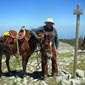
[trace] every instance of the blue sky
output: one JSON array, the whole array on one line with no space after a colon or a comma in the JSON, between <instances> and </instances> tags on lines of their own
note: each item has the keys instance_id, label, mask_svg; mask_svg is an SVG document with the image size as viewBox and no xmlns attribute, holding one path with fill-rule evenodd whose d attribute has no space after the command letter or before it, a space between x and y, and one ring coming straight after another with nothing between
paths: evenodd
<instances>
[{"instance_id":1,"label":"blue sky","mask_svg":"<svg viewBox=\"0 0 85 85\"><path fill-rule=\"evenodd\" d=\"M55 22L55 26L58 32L59 39L60 38L75 38L76 22L76 17L77 16L73 15L73 10L77 8L77 4L80 3L81 10L82 8L83 10L83 15L80 16L80 31L79 35L85 35L85 13L84 15L85 9L85 0L0 0L0 35L4 32L9 30L12 29L18 31L21 26L24 25L29 29L31 29L32 26L34 28L44 25L45 20L49 17L52 17L53 18Z\"/></svg>"}]
</instances>

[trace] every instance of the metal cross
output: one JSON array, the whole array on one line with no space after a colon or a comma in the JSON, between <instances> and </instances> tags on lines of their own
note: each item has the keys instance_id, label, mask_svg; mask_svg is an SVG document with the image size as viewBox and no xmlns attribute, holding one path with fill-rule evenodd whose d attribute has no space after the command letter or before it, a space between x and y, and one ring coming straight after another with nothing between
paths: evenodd
<instances>
[{"instance_id":1,"label":"metal cross","mask_svg":"<svg viewBox=\"0 0 85 85\"><path fill-rule=\"evenodd\" d=\"M76 78L76 74L77 62L77 55L78 45L78 41L79 37L78 39L79 31L80 19L80 15L83 14L82 9L80 9L80 4L78 4L77 7L78 8L74 10L74 15L77 15L76 24L76 35L75 39L76 37L75 47L74 60L74 64L73 73L73 77Z\"/></svg>"}]
</instances>

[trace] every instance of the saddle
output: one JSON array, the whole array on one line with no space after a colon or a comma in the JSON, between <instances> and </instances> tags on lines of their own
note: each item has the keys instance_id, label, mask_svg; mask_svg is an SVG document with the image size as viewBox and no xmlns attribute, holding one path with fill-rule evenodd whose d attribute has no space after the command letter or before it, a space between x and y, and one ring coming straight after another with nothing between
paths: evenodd
<instances>
[{"instance_id":1,"label":"saddle","mask_svg":"<svg viewBox=\"0 0 85 85\"><path fill-rule=\"evenodd\" d=\"M18 33L17 38L19 41L20 42L28 41L26 42L28 42L31 36L31 32L28 30L24 28L21 28Z\"/></svg>"},{"instance_id":2,"label":"saddle","mask_svg":"<svg viewBox=\"0 0 85 85\"><path fill-rule=\"evenodd\" d=\"M16 31L12 30L11 30L7 32L4 32L2 35L2 37L0 37L0 45L6 45L6 44L9 39L10 43L10 44L14 44L14 40L16 37L16 33L17 35Z\"/></svg>"},{"instance_id":3,"label":"saddle","mask_svg":"<svg viewBox=\"0 0 85 85\"><path fill-rule=\"evenodd\" d=\"M10 40L10 44L14 44L14 39L16 39L16 35L17 35L16 31L12 30L9 31L10 35L7 39Z\"/></svg>"}]
</instances>

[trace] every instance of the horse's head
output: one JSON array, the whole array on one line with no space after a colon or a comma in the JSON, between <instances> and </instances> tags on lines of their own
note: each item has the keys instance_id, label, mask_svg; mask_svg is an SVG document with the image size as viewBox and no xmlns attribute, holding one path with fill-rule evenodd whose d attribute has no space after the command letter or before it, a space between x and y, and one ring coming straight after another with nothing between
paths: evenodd
<instances>
[{"instance_id":1,"label":"horse's head","mask_svg":"<svg viewBox=\"0 0 85 85\"><path fill-rule=\"evenodd\" d=\"M51 57L52 57L52 48L54 45L54 41L55 37L54 39L54 33L48 32L43 33L45 32L39 32L38 35L40 38L39 38L41 41L41 52L45 54L46 56Z\"/></svg>"}]
</instances>

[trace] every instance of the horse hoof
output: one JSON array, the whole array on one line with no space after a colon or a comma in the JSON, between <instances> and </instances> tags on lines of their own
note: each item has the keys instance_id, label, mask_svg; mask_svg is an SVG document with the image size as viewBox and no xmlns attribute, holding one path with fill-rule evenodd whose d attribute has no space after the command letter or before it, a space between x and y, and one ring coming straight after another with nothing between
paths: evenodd
<instances>
[{"instance_id":1,"label":"horse hoof","mask_svg":"<svg viewBox=\"0 0 85 85\"><path fill-rule=\"evenodd\" d=\"M13 75L10 71L8 75L11 76Z\"/></svg>"},{"instance_id":2,"label":"horse hoof","mask_svg":"<svg viewBox=\"0 0 85 85\"><path fill-rule=\"evenodd\" d=\"M27 74L27 72L23 72L23 70L21 74L25 77Z\"/></svg>"}]
</instances>

